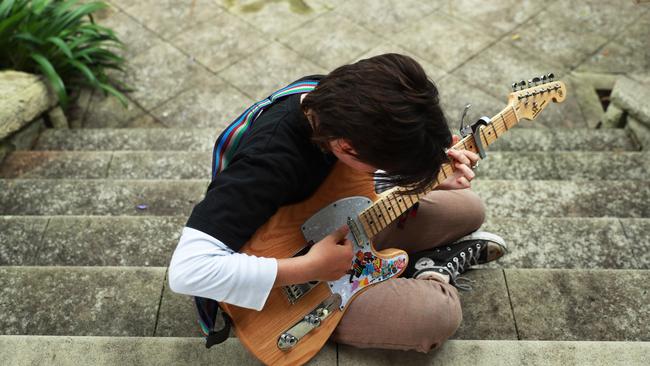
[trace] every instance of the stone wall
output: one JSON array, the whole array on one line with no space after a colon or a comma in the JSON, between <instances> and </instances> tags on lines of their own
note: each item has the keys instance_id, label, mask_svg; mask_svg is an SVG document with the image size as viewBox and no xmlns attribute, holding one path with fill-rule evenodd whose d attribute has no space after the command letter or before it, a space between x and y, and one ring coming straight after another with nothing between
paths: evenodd
<instances>
[{"instance_id":1,"label":"stone wall","mask_svg":"<svg viewBox=\"0 0 650 366\"><path fill-rule=\"evenodd\" d=\"M45 127L44 114L53 127L62 128L67 127L67 121L61 110L57 105L58 101L56 94L48 88L46 82L39 76L16 71L1 71L0 76L0 162L10 152L17 149L29 149L39 134Z\"/></svg>"},{"instance_id":2,"label":"stone wall","mask_svg":"<svg viewBox=\"0 0 650 366\"><path fill-rule=\"evenodd\" d=\"M625 127L632 133L644 150L650 150L650 74L636 74L638 75L622 76L618 78L612 92L611 99L612 106L624 112L626 116L626 122Z\"/></svg>"}]
</instances>

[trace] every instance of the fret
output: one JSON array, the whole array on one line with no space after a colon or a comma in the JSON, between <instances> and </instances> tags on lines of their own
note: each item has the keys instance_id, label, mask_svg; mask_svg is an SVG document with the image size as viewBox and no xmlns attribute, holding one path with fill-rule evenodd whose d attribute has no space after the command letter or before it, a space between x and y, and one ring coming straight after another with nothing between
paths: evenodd
<instances>
[{"instance_id":1,"label":"fret","mask_svg":"<svg viewBox=\"0 0 650 366\"><path fill-rule=\"evenodd\" d=\"M484 138L485 142L483 145L484 147L488 147L490 143L490 142L485 134L485 129L482 125L479 129L480 133L479 139L480 138L482 141Z\"/></svg>"},{"instance_id":2,"label":"fret","mask_svg":"<svg viewBox=\"0 0 650 366\"><path fill-rule=\"evenodd\" d=\"M445 178L445 179L450 177L449 176L454 174L454 166L450 164L446 164L442 166L442 171L444 172ZM451 171L447 172L447 170L448 169Z\"/></svg>"},{"instance_id":3,"label":"fret","mask_svg":"<svg viewBox=\"0 0 650 366\"><path fill-rule=\"evenodd\" d=\"M382 205L386 215L386 217L389 223L393 221L392 209L392 205L390 201L387 197L383 197L380 199L381 205Z\"/></svg>"},{"instance_id":4,"label":"fret","mask_svg":"<svg viewBox=\"0 0 650 366\"><path fill-rule=\"evenodd\" d=\"M396 204L396 201L395 203L391 201L390 196L386 196L384 199L388 202L388 206L387 208L391 222L397 219L399 208L395 208Z\"/></svg>"},{"instance_id":5,"label":"fret","mask_svg":"<svg viewBox=\"0 0 650 366\"><path fill-rule=\"evenodd\" d=\"M380 230L377 230L376 222L375 218L374 218L371 210L369 210L363 215L369 216L368 221L368 225L371 227L371 231L370 232L372 236L376 235L379 231Z\"/></svg>"},{"instance_id":6,"label":"fret","mask_svg":"<svg viewBox=\"0 0 650 366\"><path fill-rule=\"evenodd\" d=\"M490 125L491 125L495 135L495 138L498 138L499 137L496 129L494 125L494 123L490 123Z\"/></svg>"},{"instance_id":7,"label":"fret","mask_svg":"<svg viewBox=\"0 0 650 366\"><path fill-rule=\"evenodd\" d=\"M400 215L408 209L406 206L406 203L403 202L403 197L402 199L401 195L395 194L394 193L395 199L400 208Z\"/></svg>"},{"instance_id":8,"label":"fret","mask_svg":"<svg viewBox=\"0 0 650 366\"><path fill-rule=\"evenodd\" d=\"M514 114L514 116L516 120L517 123L519 121L519 117L518 116L515 108L514 105L511 105L512 110Z\"/></svg>"},{"instance_id":9,"label":"fret","mask_svg":"<svg viewBox=\"0 0 650 366\"><path fill-rule=\"evenodd\" d=\"M438 176L437 180L441 182L443 182L445 179L441 177L441 173L439 173Z\"/></svg>"},{"instance_id":10,"label":"fret","mask_svg":"<svg viewBox=\"0 0 650 366\"><path fill-rule=\"evenodd\" d=\"M501 114L500 112L500 116L503 122L506 129L506 131L510 129L509 128L502 112Z\"/></svg>"},{"instance_id":11,"label":"fret","mask_svg":"<svg viewBox=\"0 0 650 366\"><path fill-rule=\"evenodd\" d=\"M360 222L361 222L365 232L366 232L368 236L373 236L372 230L367 221L365 217L365 214L361 214L363 215L360 215Z\"/></svg>"},{"instance_id":12,"label":"fret","mask_svg":"<svg viewBox=\"0 0 650 366\"><path fill-rule=\"evenodd\" d=\"M375 216L377 220L377 226L380 232L386 225L386 223L385 219L382 214L380 209L377 204L374 204L372 207L373 211L375 212ZM382 221L383 219L384 223L382 225Z\"/></svg>"},{"instance_id":13,"label":"fret","mask_svg":"<svg viewBox=\"0 0 650 366\"><path fill-rule=\"evenodd\" d=\"M372 223L375 234L379 233L382 230L381 223L376 213L377 212L372 212L371 216L372 218Z\"/></svg>"},{"instance_id":14,"label":"fret","mask_svg":"<svg viewBox=\"0 0 650 366\"><path fill-rule=\"evenodd\" d=\"M410 195L405 194L401 196L404 204L406 208L405 212L410 207L409 196Z\"/></svg>"},{"instance_id":15,"label":"fret","mask_svg":"<svg viewBox=\"0 0 650 366\"><path fill-rule=\"evenodd\" d=\"M377 206L380 211L380 217L383 222L382 226L382 230L390 224L391 222L390 218L386 209L386 207L383 200L380 200L378 205Z\"/></svg>"},{"instance_id":16,"label":"fret","mask_svg":"<svg viewBox=\"0 0 650 366\"><path fill-rule=\"evenodd\" d=\"M499 132L500 131L502 133L507 131L507 127L502 127L505 123L503 119L503 117L501 113L497 115L496 115L493 122L496 126Z\"/></svg>"},{"instance_id":17,"label":"fret","mask_svg":"<svg viewBox=\"0 0 650 366\"><path fill-rule=\"evenodd\" d=\"M408 205L407 210L414 205L414 203L410 194L404 196L405 201Z\"/></svg>"},{"instance_id":18,"label":"fret","mask_svg":"<svg viewBox=\"0 0 650 366\"><path fill-rule=\"evenodd\" d=\"M414 204L418 202L419 202L420 198L425 194L422 192L418 193L415 193L414 196L415 197Z\"/></svg>"},{"instance_id":19,"label":"fret","mask_svg":"<svg viewBox=\"0 0 650 366\"><path fill-rule=\"evenodd\" d=\"M470 143L468 151L469 150L475 152L476 152L474 145L471 143ZM469 141L469 136L468 139Z\"/></svg>"},{"instance_id":20,"label":"fret","mask_svg":"<svg viewBox=\"0 0 650 366\"><path fill-rule=\"evenodd\" d=\"M381 206L382 212L384 215L385 220L387 224L385 225L388 226L394 219L392 214L393 212L393 208L389 200L388 201L385 197L380 200L381 202Z\"/></svg>"},{"instance_id":21,"label":"fret","mask_svg":"<svg viewBox=\"0 0 650 366\"><path fill-rule=\"evenodd\" d=\"M477 153L475 152L477 152L477 149L475 143L470 143L470 151ZM471 136L468 138L471 139Z\"/></svg>"},{"instance_id":22,"label":"fret","mask_svg":"<svg viewBox=\"0 0 650 366\"><path fill-rule=\"evenodd\" d=\"M467 150L467 147L465 139L463 138L461 141L463 144L464 149Z\"/></svg>"},{"instance_id":23,"label":"fret","mask_svg":"<svg viewBox=\"0 0 650 366\"><path fill-rule=\"evenodd\" d=\"M379 202L380 209L382 213L385 223L386 221L386 226L388 226L392 220L389 209L387 208L390 207L386 205L386 200L382 198Z\"/></svg>"}]
</instances>

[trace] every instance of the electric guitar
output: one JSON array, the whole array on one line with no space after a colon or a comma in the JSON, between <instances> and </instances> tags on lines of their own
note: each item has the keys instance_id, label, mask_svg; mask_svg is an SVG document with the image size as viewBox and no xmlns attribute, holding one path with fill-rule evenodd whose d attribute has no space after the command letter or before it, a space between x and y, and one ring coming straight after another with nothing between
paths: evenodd
<instances>
[{"instance_id":1,"label":"electric guitar","mask_svg":"<svg viewBox=\"0 0 650 366\"><path fill-rule=\"evenodd\" d=\"M258 256L284 258L306 254L310 243L316 243L345 223L351 228L347 238L353 242L355 255L351 266L351 274L330 282L316 282L273 288L263 309L256 311L222 303L221 307L232 319L236 334L244 346L263 363L275 365L296 365L305 363L318 353L336 327L346 310L348 304L361 292L368 287L401 274L408 264L407 252L397 249L374 250L371 239L415 204L424 195L453 173L453 165L447 163L442 166L436 179L423 193L407 194L405 188L395 187L379 195L375 193L372 177L365 173L357 172L339 162L313 196L303 202L283 207L260 228L240 252ZM484 158L486 149L522 119L534 120L550 102L563 102L567 90L563 82L553 80L553 75L549 74L513 84L513 92L509 94L507 106L492 118L483 117L476 123L461 130L463 137L453 148L471 150Z\"/></svg>"}]
</instances>

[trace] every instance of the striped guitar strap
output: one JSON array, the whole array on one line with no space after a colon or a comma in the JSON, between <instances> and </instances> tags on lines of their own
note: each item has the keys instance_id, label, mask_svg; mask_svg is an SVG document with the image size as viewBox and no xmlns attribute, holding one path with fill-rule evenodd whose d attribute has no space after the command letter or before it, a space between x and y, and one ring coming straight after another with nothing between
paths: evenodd
<instances>
[{"instance_id":1,"label":"striped guitar strap","mask_svg":"<svg viewBox=\"0 0 650 366\"><path fill-rule=\"evenodd\" d=\"M237 148L242 137L262 112L280 98L295 94L310 92L318 85L318 81L312 80L304 80L289 85L275 92L268 97L254 104L245 111L226 128L216 141L213 152L212 173L212 179L220 172L227 167L233 155Z\"/></svg>"},{"instance_id":2,"label":"striped guitar strap","mask_svg":"<svg viewBox=\"0 0 650 366\"><path fill-rule=\"evenodd\" d=\"M275 92L268 97L254 104L247 109L224 130L215 143L212 164L212 179L227 167L243 136L262 112L280 98L296 94L310 92L318 85L318 81L312 80L306 80L293 83ZM219 308L217 301L201 297L193 297L198 317L198 323L206 340L206 349L223 342L229 337L231 325L231 318ZM217 316L220 311L223 319L223 325L222 329L216 329Z\"/></svg>"}]
</instances>

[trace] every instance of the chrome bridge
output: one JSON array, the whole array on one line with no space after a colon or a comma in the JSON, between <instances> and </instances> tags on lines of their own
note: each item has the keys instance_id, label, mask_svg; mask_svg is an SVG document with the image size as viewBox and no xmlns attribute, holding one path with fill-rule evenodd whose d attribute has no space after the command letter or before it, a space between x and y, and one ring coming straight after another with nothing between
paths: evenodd
<instances>
[{"instance_id":1,"label":"chrome bridge","mask_svg":"<svg viewBox=\"0 0 650 366\"><path fill-rule=\"evenodd\" d=\"M287 297L287 298L291 304L294 304L302 297L312 289L320 282L316 281L311 281L311 282L300 284L290 285L282 287L282 289Z\"/></svg>"},{"instance_id":2,"label":"chrome bridge","mask_svg":"<svg viewBox=\"0 0 650 366\"><path fill-rule=\"evenodd\" d=\"M279 336L277 345L280 350L288 350L292 348L306 335L311 331L316 328L334 311L338 310L341 305L341 296L337 294L333 294L324 301L297 323Z\"/></svg>"}]
</instances>

